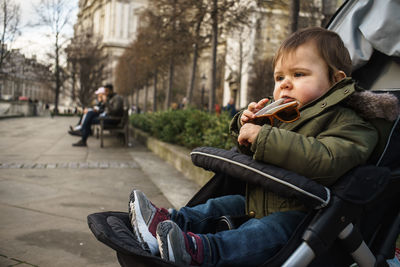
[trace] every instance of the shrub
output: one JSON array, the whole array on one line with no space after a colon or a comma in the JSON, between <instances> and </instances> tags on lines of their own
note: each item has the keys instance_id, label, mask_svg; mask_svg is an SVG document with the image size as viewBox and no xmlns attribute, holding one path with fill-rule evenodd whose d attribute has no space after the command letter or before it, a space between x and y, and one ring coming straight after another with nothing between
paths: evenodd
<instances>
[{"instance_id":1,"label":"shrub","mask_svg":"<svg viewBox=\"0 0 400 267\"><path fill-rule=\"evenodd\" d=\"M220 115L211 114L207 112L196 109L186 109L184 110L171 110L160 112L140 114L133 114L130 119L133 126L138 128L148 133L158 139L166 142L184 146L190 149L201 146L209 146L228 149L232 147L234 144L229 135L229 124L231 119L228 114L224 113Z\"/></svg>"}]
</instances>

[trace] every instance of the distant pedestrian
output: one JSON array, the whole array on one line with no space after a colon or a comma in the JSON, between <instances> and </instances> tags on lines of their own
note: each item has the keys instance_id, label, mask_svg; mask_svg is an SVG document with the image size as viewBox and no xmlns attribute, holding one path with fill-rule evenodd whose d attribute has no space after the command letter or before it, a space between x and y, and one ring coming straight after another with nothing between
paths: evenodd
<instances>
[{"instance_id":1,"label":"distant pedestrian","mask_svg":"<svg viewBox=\"0 0 400 267\"><path fill-rule=\"evenodd\" d=\"M186 97L183 97L182 101L181 102L178 107L180 109L185 109L187 107L187 103L188 101Z\"/></svg>"},{"instance_id":2,"label":"distant pedestrian","mask_svg":"<svg viewBox=\"0 0 400 267\"><path fill-rule=\"evenodd\" d=\"M223 109L223 111L229 112L230 117L233 118L237 112L235 105L235 103L234 98L230 98L229 102L228 103Z\"/></svg>"},{"instance_id":3,"label":"distant pedestrian","mask_svg":"<svg viewBox=\"0 0 400 267\"><path fill-rule=\"evenodd\" d=\"M221 114L221 107L218 103L216 104L215 105L215 111L217 115Z\"/></svg>"}]
</instances>

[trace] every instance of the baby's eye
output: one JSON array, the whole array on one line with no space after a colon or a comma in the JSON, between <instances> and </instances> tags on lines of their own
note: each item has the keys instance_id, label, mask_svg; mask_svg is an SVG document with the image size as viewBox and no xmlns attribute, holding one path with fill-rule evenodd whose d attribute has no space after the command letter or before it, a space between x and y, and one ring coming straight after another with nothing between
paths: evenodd
<instances>
[{"instance_id":1,"label":"baby's eye","mask_svg":"<svg viewBox=\"0 0 400 267\"><path fill-rule=\"evenodd\" d=\"M301 72L295 72L294 75L294 77L300 77L305 76L305 74Z\"/></svg>"},{"instance_id":2,"label":"baby's eye","mask_svg":"<svg viewBox=\"0 0 400 267\"><path fill-rule=\"evenodd\" d=\"M275 79L275 81L282 81L284 79L283 76L276 76Z\"/></svg>"}]
</instances>

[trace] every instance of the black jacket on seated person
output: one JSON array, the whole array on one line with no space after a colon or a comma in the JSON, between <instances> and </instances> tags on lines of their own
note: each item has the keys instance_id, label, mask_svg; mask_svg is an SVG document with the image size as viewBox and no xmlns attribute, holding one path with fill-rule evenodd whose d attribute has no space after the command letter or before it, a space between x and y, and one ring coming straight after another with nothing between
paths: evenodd
<instances>
[{"instance_id":1,"label":"black jacket on seated person","mask_svg":"<svg viewBox=\"0 0 400 267\"><path fill-rule=\"evenodd\" d=\"M123 98L119 95L115 93L112 93L105 104L105 109L107 116L123 116Z\"/></svg>"}]
</instances>

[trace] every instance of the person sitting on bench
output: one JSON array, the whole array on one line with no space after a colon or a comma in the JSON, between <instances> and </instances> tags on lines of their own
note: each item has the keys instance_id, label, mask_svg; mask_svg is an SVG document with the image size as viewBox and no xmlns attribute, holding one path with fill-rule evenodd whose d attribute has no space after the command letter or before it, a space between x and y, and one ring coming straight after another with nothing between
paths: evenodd
<instances>
[{"instance_id":1,"label":"person sitting on bench","mask_svg":"<svg viewBox=\"0 0 400 267\"><path fill-rule=\"evenodd\" d=\"M81 140L80 140L72 145L75 146L83 147L87 146L87 138L89 137L91 130L91 126L94 124L98 124L99 122L98 116L103 117L105 117L104 122L105 125L116 125L121 121L114 117L123 117L123 101L122 97L117 94L113 92L113 84L108 84L104 86L105 90L105 94L103 96L103 103L105 103L105 111L99 115L98 113L92 110L87 112L85 120L82 125L81 131L82 135Z\"/></svg>"},{"instance_id":2,"label":"person sitting on bench","mask_svg":"<svg viewBox=\"0 0 400 267\"><path fill-rule=\"evenodd\" d=\"M84 108L83 113L80 117L80 119L77 125L76 126L72 126L70 125L68 133L72 135L78 136L82 136L82 131L81 133L82 126L86 118L87 113L92 110L96 112L97 114L98 115L104 112L105 106L105 105L103 101L103 96L105 93L105 88L103 87L99 87L95 92L96 98L96 102L93 108Z\"/></svg>"}]
</instances>

